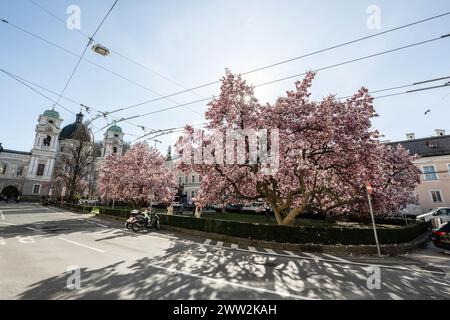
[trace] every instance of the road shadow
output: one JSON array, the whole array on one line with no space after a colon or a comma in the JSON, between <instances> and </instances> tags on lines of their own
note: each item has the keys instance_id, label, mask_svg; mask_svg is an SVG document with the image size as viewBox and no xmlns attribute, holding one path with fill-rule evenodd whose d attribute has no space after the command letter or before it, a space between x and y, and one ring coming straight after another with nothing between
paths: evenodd
<instances>
[{"instance_id":1,"label":"road shadow","mask_svg":"<svg viewBox=\"0 0 450 320\"><path fill-rule=\"evenodd\" d=\"M426 274L413 271L382 269L380 275L380 289L368 289L368 277L373 274L362 267L303 260L296 260L245 253L231 250L223 250L192 244L171 242L171 246L160 255L151 258L146 256L130 261L121 260L101 268L92 268L82 267L81 272L81 288L72 290L67 288L67 282L71 274L65 273L32 284L16 298L21 299L179 299L183 300L210 299L252 300L265 299L300 299L304 298L323 299L450 299L449 282L438 275Z\"/></svg>"}]
</instances>

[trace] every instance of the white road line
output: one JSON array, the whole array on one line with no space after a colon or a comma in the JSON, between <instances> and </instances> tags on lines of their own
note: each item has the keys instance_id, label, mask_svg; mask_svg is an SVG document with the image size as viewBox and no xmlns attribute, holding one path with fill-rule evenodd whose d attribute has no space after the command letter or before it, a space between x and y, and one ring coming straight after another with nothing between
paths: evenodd
<instances>
[{"instance_id":1,"label":"white road line","mask_svg":"<svg viewBox=\"0 0 450 320\"><path fill-rule=\"evenodd\" d=\"M89 249L102 253L105 253L105 251L100 249L94 248L80 243L63 238L57 238L60 240L76 245Z\"/></svg>"},{"instance_id":2,"label":"white road line","mask_svg":"<svg viewBox=\"0 0 450 320\"><path fill-rule=\"evenodd\" d=\"M212 278L206 276L196 275L191 273L153 264L147 264L151 267L172 273L181 274L190 277L200 279L205 281L214 282L227 285L243 288L248 290L261 292L266 293L274 294L280 296L298 299L307 300L316 300L316 299L304 296L294 294L284 291L280 291L267 289L230 281L223 279Z\"/></svg>"},{"instance_id":3,"label":"white road line","mask_svg":"<svg viewBox=\"0 0 450 320\"><path fill-rule=\"evenodd\" d=\"M285 253L291 256L295 257L299 257L300 256L291 251L285 250L284 251Z\"/></svg>"},{"instance_id":4,"label":"white road line","mask_svg":"<svg viewBox=\"0 0 450 320\"><path fill-rule=\"evenodd\" d=\"M271 249L265 248L264 250L270 254L277 254L275 251Z\"/></svg>"},{"instance_id":5,"label":"white road line","mask_svg":"<svg viewBox=\"0 0 450 320\"><path fill-rule=\"evenodd\" d=\"M216 245L219 247L222 247L223 246L223 242L222 241L218 241Z\"/></svg>"},{"instance_id":6,"label":"white road line","mask_svg":"<svg viewBox=\"0 0 450 320\"><path fill-rule=\"evenodd\" d=\"M249 246L248 249L248 251L254 252L258 252L255 247Z\"/></svg>"},{"instance_id":7,"label":"white road line","mask_svg":"<svg viewBox=\"0 0 450 320\"><path fill-rule=\"evenodd\" d=\"M314 259L316 262L321 260L322 259L318 256L308 252L303 252L301 253L309 257Z\"/></svg>"},{"instance_id":8,"label":"white road line","mask_svg":"<svg viewBox=\"0 0 450 320\"><path fill-rule=\"evenodd\" d=\"M17 224L12 223L0 222L0 224L12 226L17 226Z\"/></svg>"},{"instance_id":9,"label":"white road line","mask_svg":"<svg viewBox=\"0 0 450 320\"><path fill-rule=\"evenodd\" d=\"M238 249L238 245L236 244L231 244L231 248L234 249Z\"/></svg>"},{"instance_id":10,"label":"white road line","mask_svg":"<svg viewBox=\"0 0 450 320\"><path fill-rule=\"evenodd\" d=\"M0 209L0 213L2 220L5 220L5 218L2 211Z\"/></svg>"},{"instance_id":11,"label":"white road line","mask_svg":"<svg viewBox=\"0 0 450 320\"><path fill-rule=\"evenodd\" d=\"M108 228L108 226L98 223L96 223L97 225L103 227L104 228Z\"/></svg>"},{"instance_id":12,"label":"white road line","mask_svg":"<svg viewBox=\"0 0 450 320\"><path fill-rule=\"evenodd\" d=\"M338 257L334 256L330 254L323 253L323 255L330 258L338 261L347 263L351 261Z\"/></svg>"},{"instance_id":13,"label":"white road line","mask_svg":"<svg viewBox=\"0 0 450 320\"><path fill-rule=\"evenodd\" d=\"M32 227L25 227L28 229L34 231L40 232L43 231Z\"/></svg>"},{"instance_id":14,"label":"white road line","mask_svg":"<svg viewBox=\"0 0 450 320\"><path fill-rule=\"evenodd\" d=\"M203 244L208 245L212 242L211 241L210 239L206 239Z\"/></svg>"}]
</instances>

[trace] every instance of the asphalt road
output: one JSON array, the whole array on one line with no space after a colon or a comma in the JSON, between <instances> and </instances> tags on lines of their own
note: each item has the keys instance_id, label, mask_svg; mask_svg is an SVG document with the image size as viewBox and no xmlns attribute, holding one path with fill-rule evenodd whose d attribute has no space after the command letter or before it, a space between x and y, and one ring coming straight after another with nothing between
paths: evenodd
<instances>
[{"instance_id":1,"label":"asphalt road","mask_svg":"<svg viewBox=\"0 0 450 320\"><path fill-rule=\"evenodd\" d=\"M314 253L281 251L243 246L175 233L163 230L137 234L124 229L123 222L73 213L54 208L48 208L33 204L2 204L0 206L0 299L249 299L253 300L262 299L450 299L450 256L430 246L419 252L399 257L365 257L337 256Z\"/></svg>"}]
</instances>

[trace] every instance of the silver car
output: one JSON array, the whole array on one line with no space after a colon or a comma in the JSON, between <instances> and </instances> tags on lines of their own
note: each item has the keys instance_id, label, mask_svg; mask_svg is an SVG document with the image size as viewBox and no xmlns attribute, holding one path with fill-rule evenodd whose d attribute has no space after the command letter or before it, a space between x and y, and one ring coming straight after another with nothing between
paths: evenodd
<instances>
[{"instance_id":1,"label":"silver car","mask_svg":"<svg viewBox=\"0 0 450 320\"><path fill-rule=\"evenodd\" d=\"M439 207L428 212L417 216L416 220L420 221L429 222L434 219L439 218L441 221L441 223L449 222L450 220L450 208L448 207Z\"/></svg>"}]
</instances>

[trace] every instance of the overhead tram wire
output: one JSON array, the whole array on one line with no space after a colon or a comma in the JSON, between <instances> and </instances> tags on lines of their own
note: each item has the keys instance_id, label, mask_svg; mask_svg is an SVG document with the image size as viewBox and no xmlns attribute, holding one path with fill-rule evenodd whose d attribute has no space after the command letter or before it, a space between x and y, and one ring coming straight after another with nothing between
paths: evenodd
<instances>
[{"instance_id":1,"label":"overhead tram wire","mask_svg":"<svg viewBox=\"0 0 450 320\"><path fill-rule=\"evenodd\" d=\"M108 72L117 77L134 85L152 93L159 97L163 97L160 99L165 99L173 103L177 104L179 103L169 98L165 98L162 94L135 81L121 74L101 65L82 56L55 43L45 38L38 35L4 19L0 18L0 22L2 22L12 27L17 30L18 30L47 44L65 52L86 62L98 68ZM197 111L190 108L186 107L189 111L201 115Z\"/></svg>"},{"instance_id":2,"label":"overhead tram wire","mask_svg":"<svg viewBox=\"0 0 450 320\"><path fill-rule=\"evenodd\" d=\"M57 96L60 94L56 92L31 81L9 71L4 69L1 69L6 73L7 73L12 76L34 87L36 87ZM66 96L61 96L61 98L74 104L78 106L79 106L91 109L98 113L103 113L103 111L97 109L91 106L89 106ZM129 121L123 121L126 123L140 128L144 127L142 125L136 124ZM116 120L120 120L121 119L111 116L111 118ZM70 110L66 110L73 114L76 114ZM41 94L39 91L35 91L39 94ZM99 128L95 126L96 129L100 129ZM151 130L155 130L153 129L148 129Z\"/></svg>"},{"instance_id":3,"label":"overhead tram wire","mask_svg":"<svg viewBox=\"0 0 450 320\"><path fill-rule=\"evenodd\" d=\"M142 63L135 60L111 48L108 43L108 48L110 52L126 60L131 63L136 65L144 69L173 84L185 90L189 90L187 88L173 79L170 78L147 66ZM27 0L31 3L61 23L66 25L66 21L55 14L51 11L40 4L33 0ZM86 38L92 38L93 43L100 44L92 37L88 37L90 36L79 29L73 29L82 36ZM193 91L191 92L199 97L203 97L197 93Z\"/></svg>"},{"instance_id":4,"label":"overhead tram wire","mask_svg":"<svg viewBox=\"0 0 450 320\"><path fill-rule=\"evenodd\" d=\"M361 41L372 38L416 25L433 20L441 18L450 14L450 12L444 12L444 13L416 21L380 32L368 36L362 37L336 45L332 46L300 56L285 60L245 72L244 74L248 74L270 68L282 64L331 50ZM167 95L163 96L126 107L128 109L134 108L143 105L164 99L190 91L191 91L219 83L221 82L218 80L194 87ZM47 40L13 24L9 23L10 25L20 30L61 49L73 55L77 55L70 51ZM86 59L82 59L85 61L103 69L112 72L104 67ZM113 74L133 83L139 85L133 81L113 72ZM126 110L125 108L121 108L110 112L113 113ZM41 6L39 7L58 19L57 17ZM6 20L0 19L2 22L8 23ZM198 100L195 102L205 101L206 100Z\"/></svg>"},{"instance_id":5,"label":"overhead tram wire","mask_svg":"<svg viewBox=\"0 0 450 320\"><path fill-rule=\"evenodd\" d=\"M116 5L118 1L119 0L115 0L115 1L107 13L101 21L97 28L91 37L89 37L89 40L83 51L76 64L70 76L65 85L56 102L58 103L60 101L61 97L65 92L71 81L86 52L90 46L92 42L92 40L98 32L109 15Z\"/></svg>"},{"instance_id":6,"label":"overhead tram wire","mask_svg":"<svg viewBox=\"0 0 450 320\"><path fill-rule=\"evenodd\" d=\"M442 36L419 42L396 48L361 57L354 59L349 60L339 63L311 70L315 72L322 71L338 67L360 61L372 58L386 54L429 43L440 40L450 37L450 33ZM129 117L123 119L125 120L129 120L138 118L166 111L171 110L184 106L201 102L214 100L215 96L211 98L200 99L175 106L167 107L162 109L156 110L141 114L139 114ZM286 77L281 78L255 85L254 88L260 87L279 82L305 75L307 74L307 72L303 72L298 74ZM128 108L122 108L122 110L126 110ZM110 113L114 113L112 110Z\"/></svg>"},{"instance_id":7,"label":"overhead tram wire","mask_svg":"<svg viewBox=\"0 0 450 320\"><path fill-rule=\"evenodd\" d=\"M450 12L446 12L441 14L427 18L415 21L411 23L403 25L370 35L368 36L362 37L336 45L331 46L320 50L315 51L299 56L268 65L261 67L242 73L240 75L246 75L250 74L284 64L329 51L352 44L372 38L376 37L396 31L416 25L426 22L444 17L450 15ZM202 88L217 84L221 82L220 80L216 80L181 91L177 92L157 98L149 100L126 107L120 108L116 110L111 111L112 113L122 111L158 101L165 98L171 97Z\"/></svg>"},{"instance_id":8,"label":"overhead tram wire","mask_svg":"<svg viewBox=\"0 0 450 320\"><path fill-rule=\"evenodd\" d=\"M5 74L14 80L36 93L42 97L46 99L70 113L74 115L76 113L72 111L68 108L63 105L59 102L56 101L29 85L24 81L18 78L14 75L1 68L0 67L0 72L4 73ZM92 126L97 129L99 128L94 125Z\"/></svg>"},{"instance_id":9,"label":"overhead tram wire","mask_svg":"<svg viewBox=\"0 0 450 320\"><path fill-rule=\"evenodd\" d=\"M414 82L414 83L397 86L393 87L369 91L369 94L379 93L382 92L389 91L406 88L422 84L439 81L442 80L450 79L450 76L448 76L444 77L436 78L418 82ZM337 100L341 100L346 99L352 97L352 95L347 95L349 96L345 96L337 98Z\"/></svg>"}]
</instances>

